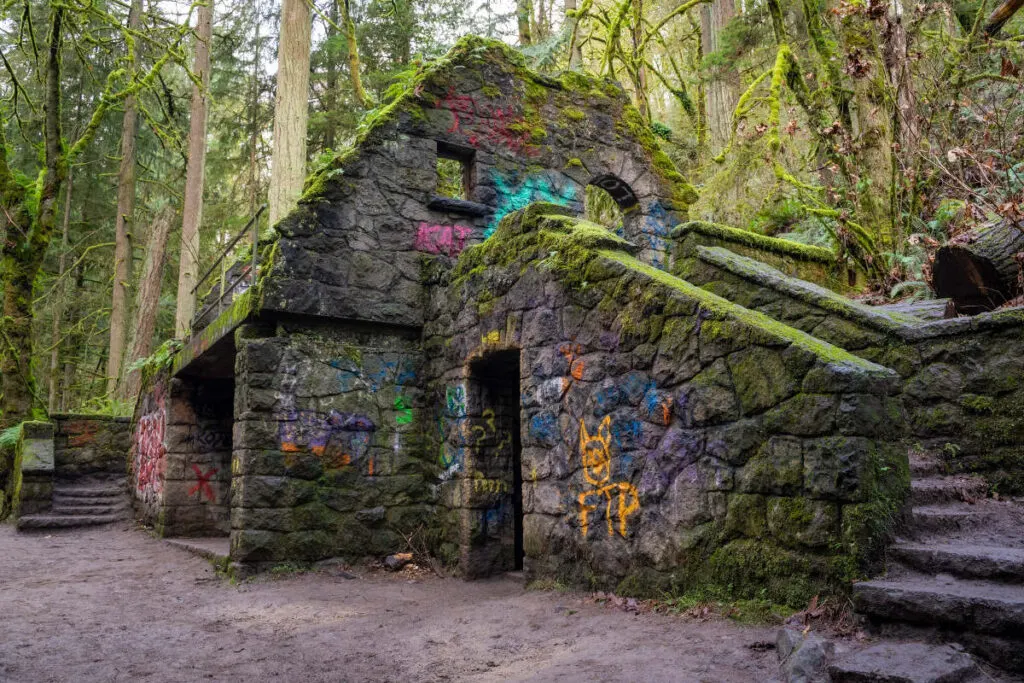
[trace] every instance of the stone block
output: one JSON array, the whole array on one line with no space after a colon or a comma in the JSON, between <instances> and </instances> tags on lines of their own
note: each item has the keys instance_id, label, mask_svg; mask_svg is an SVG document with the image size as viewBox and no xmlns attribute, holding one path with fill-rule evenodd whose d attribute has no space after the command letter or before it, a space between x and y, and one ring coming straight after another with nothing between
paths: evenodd
<instances>
[{"instance_id":1,"label":"stone block","mask_svg":"<svg viewBox=\"0 0 1024 683\"><path fill-rule=\"evenodd\" d=\"M729 496L726 516L723 528L723 536L726 540L731 538L742 537L757 539L765 537L767 533L766 510L766 501L765 496L737 493Z\"/></svg>"},{"instance_id":2,"label":"stone block","mask_svg":"<svg viewBox=\"0 0 1024 683\"><path fill-rule=\"evenodd\" d=\"M800 436L815 436L834 433L836 425L836 413L839 402L837 395L821 394L799 394L768 410L764 416L764 427L767 432ZM875 397L867 397L874 399L880 406L880 401Z\"/></svg>"},{"instance_id":3,"label":"stone block","mask_svg":"<svg viewBox=\"0 0 1024 683\"><path fill-rule=\"evenodd\" d=\"M816 548L824 547L838 538L839 532L839 515L838 506L834 503L798 497L774 497L768 499L767 510L767 522L770 533L783 545L793 548L805 547Z\"/></svg>"},{"instance_id":4,"label":"stone block","mask_svg":"<svg viewBox=\"0 0 1024 683\"><path fill-rule=\"evenodd\" d=\"M863 490L869 462L870 451L876 446L867 438L838 436L810 440L804 442L804 489L810 497L838 501L859 501L864 499L867 492Z\"/></svg>"},{"instance_id":5,"label":"stone block","mask_svg":"<svg viewBox=\"0 0 1024 683\"><path fill-rule=\"evenodd\" d=\"M800 493L803 483L804 466L802 442L796 438L780 436L773 436L760 448L755 456L749 460L737 474L737 490L746 493L769 493L779 495L792 495Z\"/></svg>"}]
</instances>

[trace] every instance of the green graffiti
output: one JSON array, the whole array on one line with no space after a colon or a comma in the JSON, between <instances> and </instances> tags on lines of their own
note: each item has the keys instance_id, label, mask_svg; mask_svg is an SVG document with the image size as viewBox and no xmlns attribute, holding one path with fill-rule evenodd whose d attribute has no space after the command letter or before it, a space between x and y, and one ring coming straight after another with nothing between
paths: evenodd
<instances>
[{"instance_id":1,"label":"green graffiti","mask_svg":"<svg viewBox=\"0 0 1024 683\"><path fill-rule=\"evenodd\" d=\"M394 401L394 408L397 412L396 419L396 424L401 425L410 424L413 420L413 412L411 406L403 396L397 396Z\"/></svg>"},{"instance_id":2,"label":"green graffiti","mask_svg":"<svg viewBox=\"0 0 1024 683\"><path fill-rule=\"evenodd\" d=\"M542 201L567 206L576 204L576 188L572 181L558 173L539 173L530 176L517 183L516 173L506 176L498 172L492 172L492 176L499 200L498 206L490 223L483 234L485 238L489 237L496 229L501 219L506 215L523 208L533 202Z\"/></svg>"}]
</instances>

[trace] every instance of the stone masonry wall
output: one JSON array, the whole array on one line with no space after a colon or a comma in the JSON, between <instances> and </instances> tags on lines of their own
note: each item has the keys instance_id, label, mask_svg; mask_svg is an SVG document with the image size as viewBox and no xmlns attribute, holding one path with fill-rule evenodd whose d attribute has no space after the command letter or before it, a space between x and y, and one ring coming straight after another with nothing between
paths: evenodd
<instances>
[{"instance_id":1,"label":"stone masonry wall","mask_svg":"<svg viewBox=\"0 0 1024 683\"><path fill-rule=\"evenodd\" d=\"M915 444L942 457L950 472L975 472L984 475L996 492L1013 495L1024 493L1024 334L1024 313L1020 309L981 314L976 317L927 322L861 305L792 279L769 267L721 250L707 249L689 274L691 281L740 305L754 309L858 355L896 370L903 379L901 396Z\"/></svg>"},{"instance_id":2,"label":"stone masonry wall","mask_svg":"<svg viewBox=\"0 0 1024 683\"><path fill-rule=\"evenodd\" d=\"M533 208L506 221L491 242L468 251L432 295L425 341L435 393L445 394L442 502L460 525L458 540L464 549L486 545L494 495L503 484L479 485L496 474L478 471L479 439L487 437L485 406L473 388L472 362L498 351L517 351L521 359L523 522L527 573L644 594L668 587L730 585L735 594L763 595L796 605L830 582L847 580L869 564L886 531L873 525L896 512L908 484L906 453L898 438L903 428L895 374L654 270L624 253L630 249L601 228L557 218L537 218L544 207Z\"/></svg>"},{"instance_id":3,"label":"stone masonry wall","mask_svg":"<svg viewBox=\"0 0 1024 683\"><path fill-rule=\"evenodd\" d=\"M124 418L82 414L55 414L50 417L55 426L55 465L57 478L65 478L99 474L124 475L127 470L126 456L130 448L131 427L129 418Z\"/></svg>"},{"instance_id":4,"label":"stone masonry wall","mask_svg":"<svg viewBox=\"0 0 1024 683\"><path fill-rule=\"evenodd\" d=\"M136 409L130 449L131 479L136 512L140 520L155 527L158 534L166 536L226 536L229 530L233 408L233 380L220 378L172 378L164 371L143 391Z\"/></svg>"},{"instance_id":5,"label":"stone masonry wall","mask_svg":"<svg viewBox=\"0 0 1024 683\"><path fill-rule=\"evenodd\" d=\"M617 198L626 213L625 233L643 247L642 257L658 266L667 266L668 232L683 219L694 192L679 176L617 84L571 74L559 79L537 76L522 66L521 58L498 43L466 38L445 58L427 68L420 80L399 98L374 115L355 147L312 175L300 207L275 227L279 234L263 293L263 310L417 326L423 322L420 268L423 257L451 258L492 234L501 217L534 201L552 202L582 211L586 185L600 185ZM454 156L466 163L465 199L438 198L437 158Z\"/></svg>"},{"instance_id":6,"label":"stone masonry wall","mask_svg":"<svg viewBox=\"0 0 1024 683\"><path fill-rule=\"evenodd\" d=\"M424 476L420 415L423 403L418 339L402 328L366 325L322 325L281 322L272 333L254 326L243 327L238 334L234 480L232 486L232 561L254 566L287 561L313 561L334 556L359 557L397 552L405 547L404 534L418 534L430 518L432 492Z\"/></svg>"}]
</instances>

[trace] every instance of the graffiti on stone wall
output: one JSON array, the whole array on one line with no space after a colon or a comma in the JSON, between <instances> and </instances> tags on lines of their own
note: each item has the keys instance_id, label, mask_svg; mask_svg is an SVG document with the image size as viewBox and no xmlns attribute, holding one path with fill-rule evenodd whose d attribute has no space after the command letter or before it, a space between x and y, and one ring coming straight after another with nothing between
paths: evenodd
<instances>
[{"instance_id":1,"label":"graffiti on stone wall","mask_svg":"<svg viewBox=\"0 0 1024 683\"><path fill-rule=\"evenodd\" d=\"M279 441L281 450L287 454L309 452L323 459L325 467L338 468L352 464L365 462L368 474L372 476L374 467L372 458L367 458L372 433L377 429L374 423L368 416L331 410L326 416L311 410L287 411L279 417ZM287 465L291 458L286 458Z\"/></svg>"},{"instance_id":2,"label":"graffiti on stone wall","mask_svg":"<svg viewBox=\"0 0 1024 683\"><path fill-rule=\"evenodd\" d=\"M136 490L144 500L149 500L159 495L163 489L164 472L166 465L166 449L164 444L165 430L165 409L164 388L162 384L157 384L153 390L152 398L146 402L151 402L151 409L140 418L133 437L133 445L134 453L133 464L136 477Z\"/></svg>"},{"instance_id":3,"label":"graffiti on stone wall","mask_svg":"<svg viewBox=\"0 0 1024 683\"><path fill-rule=\"evenodd\" d=\"M68 446L74 448L87 446L93 442L98 433L98 428L96 424L88 421L78 421L65 424L65 430L69 433Z\"/></svg>"},{"instance_id":4,"label":"graffiti on stone wall","mask_svg":"<svg viewBox=\"0 0 1024 683\"><path fill-rule=\"evenodd\" d=\"M572 342L567 342L560 345L558 349L560 353L564 356L569 364L569 372L573 379L581 381L585 367L584 361L578 357L584 353L584 349L581 344Z\"/></svg>"},{"instance_id":5,"label":"graffiti on stone wall","mask_svg":"<svg viewBox=\"0 0 1024 683\"><path fill-rule=\"evenodd\" d=\"M229 429L207 429L201 428L194 432L190 432L185 439L185 444L191 449L201 452L222 451L231 449L231 435Z\"/></svg>"},{"instance_id":6,"label":"graffiti on stone wall","mask_svg":"<svg viewBox=\"0 0 1024 683\"><path fill-rule=\"evenodd\" d=\"M414 360L407 358L400 360L386 360L371 356L365 359L358 360L348 357L332 359L327 363L337 371L339 387L342 393L361 390L369 390L375 393L390 384L401 387L415 382L416 376Z\"/></svg>"},{"instance_id":7,"label":"graffiti on stone wall","mask_svg":"<svg viewBox=\"0 0 1024 683\"><path fill-rule=\"evenodd\" d=\"M479 102L471 95L456 95L453 87L439 103L440 108L446 109L452 113L453 122L447 133L465 135L469 143L475 147L483 142L493 147L505 148L515 153L523 153L529 156L537 155L539 151L529 145L530 139L529 126L523 117L517 114L512 106L497 106Z\"/></svg>"},{"instance_id":8,"label":"graffiti on stone wall","mask_svg":"<svg viewBox=\"0 0 1024 683\"><path fill-rule=\"evenodd\" d=\"M393 407L396 412L395 420L397 425L406 425L412 423L413 419L413 412L411 402L405 396L399 395L394 400Z\"/></svg>"},{"instance_id":9,"label":"graffiti on stone wall","mask_svg":"<svg viewBox=\"0 0 1024 683\"><path fill-rule=\"evenodd\" d=\"M491 174L498 197L498 203L492 219L484 233L485 238L493 234L502 218L508 214L523 208L531 203L539 201L580 208L577 198L577 185L567 177L557 172L548 171L532 174L523 178L516 173L506 175L496 171Z\"/></svg>"},{"instance_id":10,"label":"graffiti on stone wall","mask_svg":"<svg viewBox=\"0 0 1024 683\"><path fill-rule=\"evenodd\" d=\"M415 249L435 254L442 254L452 257L457 256L465 248L467 240L472 236L473 228L459 225L434 225L421 221L418 226Z\"/></svg>"},{"instance_id":11,"label":"graffiti on stone wall","mask_svg":"<svg viewBox=\"0 0 1024 683\"><path fill-rule=\"evenodd\" d=\"M579 494L580 521L582 536L586 538L589 528L589 514L596 512L603 504L606 509L605 515L609 537L617 533L625 538L627 531L628 517L638 511L640 507L638 494L635 487L627 482L611 482L611 459L610 446L612 437L610 416L606 416L599 426L595 435L589 434L584 420L580 419L580 448L584 478L593 488Z\"/></svg>"},{"instance_id":12,"label":"graffiti on stone wall","mask_svg":"<svg viewBox=\"0 0 1024 683\"><path fill-rule=\"evenodd\" d=\"M674 214L666 210L662 203L657 201L652 203L645 218L643 234L638 236L642 241L644 246L661 254L653 259L655 266L660 268L665 267L664 256L670 252L671 245L669 238L672 231L680 222Z\"/></svg>"},{"instance_id":13,"label":"graffiti on stone wall","mask_svg":"<svg viewBox=\"0 0 1024 683\"><path fill-rule=\"evenodd\" d=\"M205 500L211 502L215 502L215 494L210 482L213 476L218 473L218 468L214 467L210 468L205 472L196 464L192 464L191 467L196 477L196 484L191 487L187 495L190 496L197 495L199 500Z\"/></svg>"},{"instance_id":14,"label":"graffiti on stone wall","mask_svg":"<svg viewBox=\"0 0 1024 683\"><path fill-rule=\"evenodd\" d=\"M467 414L465 388L459 384L455 386L451 386L446 389L446 405L449 415L453 417L463 417Z\"/></svg>"}]
</instances>

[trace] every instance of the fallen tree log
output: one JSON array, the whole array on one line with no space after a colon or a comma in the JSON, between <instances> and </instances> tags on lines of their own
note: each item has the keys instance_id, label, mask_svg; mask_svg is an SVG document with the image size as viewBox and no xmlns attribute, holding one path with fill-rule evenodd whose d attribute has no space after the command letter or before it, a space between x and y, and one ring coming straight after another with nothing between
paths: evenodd
<instances>
[{"instance_id":1,"label":"fallen tree log","mask_svg":"<svg viewBox=\"0 0 1024 683\"><path fill-rule=\"evenodd\" d=\"M958 313L970 315L994 309L1021 294L1017 254L1024 251L1024 228L1007 220L994 225L978 228L959 236L938 250L932 268L932 285L938 297L952 299Z\"/></svg>"}]
</instances>

